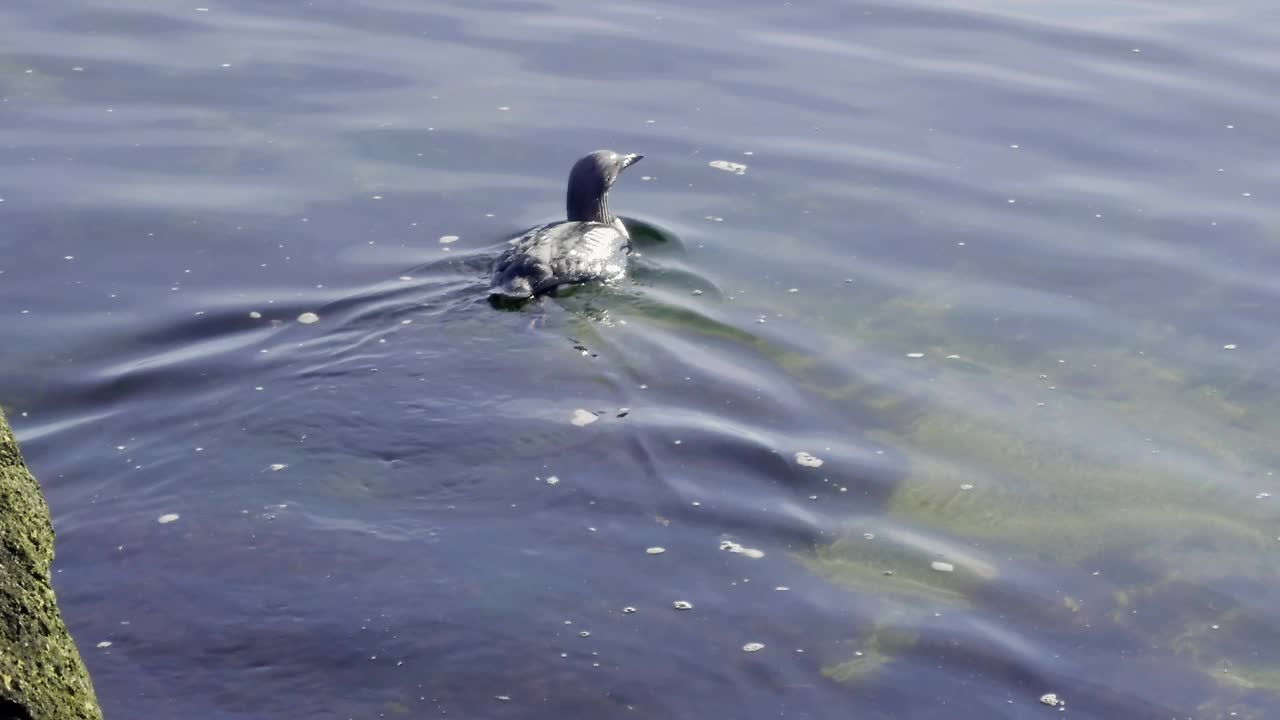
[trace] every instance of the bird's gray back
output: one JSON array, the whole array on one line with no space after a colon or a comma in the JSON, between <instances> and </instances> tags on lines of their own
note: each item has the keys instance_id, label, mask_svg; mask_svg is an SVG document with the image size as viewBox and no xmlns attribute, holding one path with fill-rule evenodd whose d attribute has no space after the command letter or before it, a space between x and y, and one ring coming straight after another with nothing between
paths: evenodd
<instances>
[{"instance_id":1,"label":"bird's gray back","mask_svg":"<svg viewBox=\"0 0 1280 720\"><path fill-rule=\"evenodd\" d=\"M615 280L625 274L629 237L620 222L608 225L594 222L560 222L534 228L516 240L502 255L495 264L491 278L491 286L495 291L512 296L525 296L543 291L557 285L595 280Z\"/></svg>"}]
</instances>

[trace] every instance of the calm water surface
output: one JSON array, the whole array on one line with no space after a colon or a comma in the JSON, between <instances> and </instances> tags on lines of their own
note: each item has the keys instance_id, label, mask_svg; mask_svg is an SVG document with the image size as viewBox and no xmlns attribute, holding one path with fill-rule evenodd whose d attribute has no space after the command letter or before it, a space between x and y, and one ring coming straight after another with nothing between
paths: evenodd
<instances>
[{"instance_id":1,"label":"calm water surface","mask_svg":"<svg viewBox=\"0 0 1280 720\"><path fill-rule=\"evenodd\" d=\"M1056 713L1039 699L1055 692L1073 719L1263 718L1280 716L1280 395L1278 138L1280 24L1271 0L1004 1L615 3L539 2L9 0L0 11L0 397L47 492L59 538L56 586L109 718L1034 718ZM485 302L484 269L509 235L562 214L564 177L574 158L600 146L647 155L616 187L612 205L633 225L640 251L632 280L512 311Z\"/></svg>"}]
</instances>

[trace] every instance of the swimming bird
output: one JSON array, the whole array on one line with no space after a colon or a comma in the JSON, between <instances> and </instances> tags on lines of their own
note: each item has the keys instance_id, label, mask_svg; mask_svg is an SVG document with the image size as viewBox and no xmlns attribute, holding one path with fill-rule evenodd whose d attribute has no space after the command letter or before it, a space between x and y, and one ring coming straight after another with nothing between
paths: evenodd
<instances>
[{"instance_id":1,"label":"swimming bird","mask_svg":"<svg viewBox=\"0 0 1280 720\"><path fill-rule=\"evenodd\" d=\"M538 226L515 238L512 243L494 262L490 278L490 294L512 298L527 298L551 291L562 285L599 281L614 281L624 277L631 248L629 233L622 221L613 215L608 205L608 191L624 170L643 158L638 154L622 154L609 150L598 150L579 159L572 168L567 182L566 199L567 220Z\"/></svg>"}]
</instances>

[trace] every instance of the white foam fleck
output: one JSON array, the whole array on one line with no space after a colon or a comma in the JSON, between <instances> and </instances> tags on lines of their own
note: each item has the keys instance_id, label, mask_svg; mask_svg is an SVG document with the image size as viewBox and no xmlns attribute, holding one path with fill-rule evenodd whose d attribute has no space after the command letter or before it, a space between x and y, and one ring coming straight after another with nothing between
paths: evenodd
<instances>
[{"instance_id":1,"label":"white foam fleck","mask_svg":"<svg viewBox=\"0 0 1280 720\"><path fill-rule=\"evenodd\" d=\"M709 162L709 166L716 169L741 175L746 173L748 166L744 164L723 160L714 160Z\"/></svg>"},{"instance_id":2,"label":"white foam fleck","mask_svg":"<svg viewBox=\"0 0 1280 720\"><path fill-rule=\"evenodd\" d=\"M575 410L571 419L571 423L575 426L580 427L584 427L593 423L599 419L597 415L587 410L579 408Z\"/></svg>"},{"instance_id":3,"label":"white foam fleck","mask_svg":"<svg viewBox=\"0 0 1280 720\"><path fill-rule=\"evenodd\" d=\"M742 545L728 540L723 540L720 544L720 550L727 551L736 554L741 554L747 557L755 559L763 558L766 554L759 549L751 548Z\"/></svg>"},{"instance_id":4,"label":"white foam fleck","mask_svg":"<svg viewBox=\"0 0 1280 720\"><path fill-rule=\"evenodd\" d=\"M307 312L299 315L297 319L298 322L304 324L312 324L319 321L319 316L315 313L311 312Z\"/></svg>"},{"instance_id":5,"label":"white foam fleck","mask_svg":"<svg viewBox=\"0 0 1280 720\"><path fill-rule=\"evenodd\" d=\"M180 515L176 513L170 513L162 515L157 518L157 522L161 524L168 524L173 522L179 519Z\"/></svg>"},{"instance_id":6,"label":"white foam fleck","mask_svg":"<svg viewBox=\"0 0 1280 720\"><path fill-rule=\"evenodd\" d=\"M796 463L802 466L815 468L820 467L824 464L823 460L807 452L799 451L794 456Z\"/></svg>"},{"instance_id":7,"label":"white foam fleck","mask_svg":"<svg viewBox=\"0 0 1280 720\"><path fill-rule=\"evenodd\" d=\"M454 235L446 235L439 238L439 244L450 244L458 241L461 237Z\"/></svg>"}]
</instances>

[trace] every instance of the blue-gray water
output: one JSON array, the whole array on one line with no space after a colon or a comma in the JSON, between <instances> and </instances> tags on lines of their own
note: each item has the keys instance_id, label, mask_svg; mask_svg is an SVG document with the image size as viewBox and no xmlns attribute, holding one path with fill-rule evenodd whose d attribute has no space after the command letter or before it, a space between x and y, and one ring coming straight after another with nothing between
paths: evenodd
<instances>
[{"instance_id":1,"label":"blue-gray water","mask_svg":"<svg viewBox=\"0 0 1280 720\"><path fill-rule=\"evenodd\" d=\"M109 718L1034 718L1056 713L1039 699L1055 692L1073 719L1262 718L1280 715L1280 485L1277 468L1280 232L1278 147L1280 24L1271 0L796 2L546 2L7 0L0 14L0 398L47 493L58 535L55 587ZM562 215L564 178L573 159L600 146L647 155L616 186L611 203L634 227L640 252L631 281L510 312L485 302L484 267L511 234Z\"/></svg>"}]
</instances>

